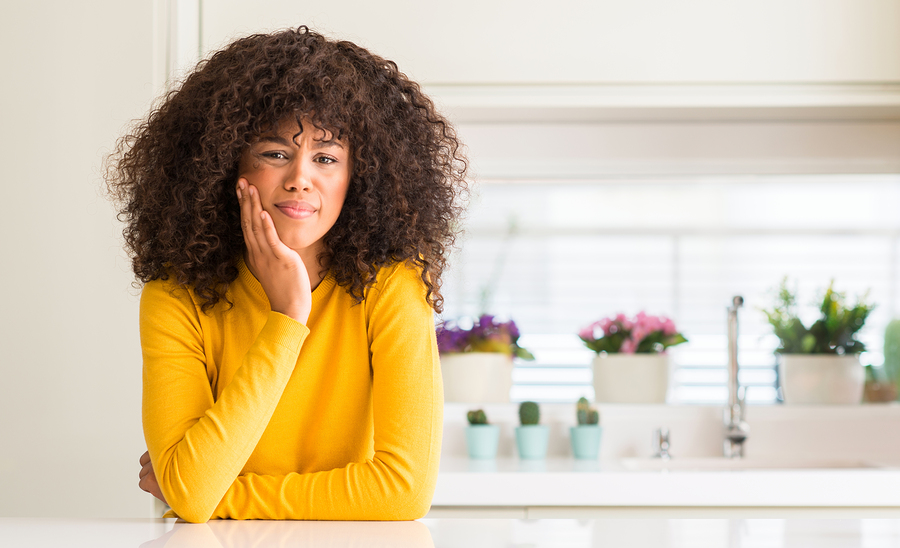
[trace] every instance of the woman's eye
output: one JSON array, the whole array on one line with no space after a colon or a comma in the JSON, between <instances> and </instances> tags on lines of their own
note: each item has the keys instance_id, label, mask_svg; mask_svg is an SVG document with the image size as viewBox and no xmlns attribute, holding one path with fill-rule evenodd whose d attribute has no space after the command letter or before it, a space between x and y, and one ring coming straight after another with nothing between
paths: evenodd
<instances>
[{"instance_id":1,"label":"woman's eye","mask_svg":"<svg viewBox=\"0 0 900 548\"><path fill-rule=\"evenodd\" d=\"M263 157L280 160L287 159L287 157L284 153L277 151L272 151L270 152L266 152L262 154Z\"/></svg>"},{"instance_id":2,"label":"woman's eye","mask_svg":"<svg viewBox=\"0 0 900 548\"><path fill-rule=\"evenodd\" d=\"M320 156L316 158L317 162L325 164L331 164L337 161L336 159L326 156Z\"/></svg>"}]
</instances>

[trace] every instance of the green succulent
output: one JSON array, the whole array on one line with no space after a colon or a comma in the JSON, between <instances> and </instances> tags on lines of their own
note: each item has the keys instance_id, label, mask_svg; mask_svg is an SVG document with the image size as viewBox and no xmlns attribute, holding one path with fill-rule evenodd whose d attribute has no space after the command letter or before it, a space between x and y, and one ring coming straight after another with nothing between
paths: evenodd
<instances>
[{"instance_id":1,"label":"green succulent","mask_svg":"<svg viewBox=\"0 0 900 548\"><path fill-rule=\"evenodd\" d=\"M470 425L483 425L488 424L487 418L485 412L479 408L478 410L472 410L467 413L467 419Z\"/></svg>"},{"instance_id":2,"label":"green succulent","mask_svg":"<svg viewBox=\"0 0 900 548\"><path fill-rule=\"evenodd\" d=\"M538 425L540 418L540 411L537 403L530 401L520 403L519 412L520 421L523 426L530 425Z\"/></svg>"},{"instance_id":3,"label":"green succulent","mask_svg":"<svg viewBox=\"0 0 900 548\"><path fill-rule=\"evenodd\" d=\"M857 354L865 350L865 346L856 337L875 305L866 302L867 295L859 298L856 305L851 308L845 304L845 294L834 291L832 281L825 292L820 308L821 316L808 329L798 317L796 298L794 294L787 286L787 277L779 285L775 306L771 309L763 311L781 343L775 352L785 354Z\"/></svg>"},{"instance_id":4,"label":"green succulent","mask_svg":"<svg viewBox=\"0 0 900 548\"><path fill-rule=\"evenodd\" d=\"M588 401L585 397L581 397L576 404L576 414L578 425L595 425L599 424L599 412L590 406Z\"/></svg>"}]
</instances>

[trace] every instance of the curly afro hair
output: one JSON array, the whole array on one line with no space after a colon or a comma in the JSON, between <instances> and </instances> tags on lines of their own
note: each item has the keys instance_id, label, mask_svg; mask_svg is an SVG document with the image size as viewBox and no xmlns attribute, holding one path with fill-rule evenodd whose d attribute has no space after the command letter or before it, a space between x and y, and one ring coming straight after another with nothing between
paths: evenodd
<instances>
[{"instance_id":1,"label":"curly afro hair","mask_svg":"<svg viewBox=\"0 0 900 548\"><path fill-rule=\"evenodd\" d=\"M124 238L136 278L141 282L172 277L180 284L192 286L205 312L226 298L226 289L237 277L236 259L244 250L239 205L234 191L240 154L257 137L287 118L305 119L350 144L353 165L347 197L337 221L324 238L325 250L319 259L357 302L361 302L381 266L405 260L418 266L427 289L427 300L437 313L442 311L441 279L467 191L465 179L467 163L453 127L436 110L430 99L392 63L350 42L330 40L304 27L268 34L258 34L239 39L204 61L128 134L121 138L109 161L106 178L109 191L119 205L119 219L125 223Z\"/></svg>"}]
</instances>

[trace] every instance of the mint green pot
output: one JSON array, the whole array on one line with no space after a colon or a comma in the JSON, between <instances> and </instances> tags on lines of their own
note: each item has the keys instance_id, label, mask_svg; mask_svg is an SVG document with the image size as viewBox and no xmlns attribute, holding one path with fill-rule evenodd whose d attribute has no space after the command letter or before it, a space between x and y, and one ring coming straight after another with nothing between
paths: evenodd
<instances>
[{"instance_id":1,"label":"mint green pot","mask_svg":"<svg viewBox=\"0 0 900 548\"><path fill-rule=\"evenodd\" d=\"M582 425L570 428L570 438L573 454L575 459L588 460L597 460L599 455L599 450L602 433L602 428L598 425Z\"/></svg>"},{"instance_id":2,"label":"mint green pot","mask_svg":"<svg viewBox=\"0 0 900 548\"><path fill-rule=\"evenodd\" d=\"M544 425L528 425L516 427L515 433L518 451L521 459L538 460L546 458L549 436L549 428Z\"/></svg>"},{"instance_id":3,"label":"mint green pot","mask_svg":"<svg viewBox=\"0 0 900 548\"><path fill-rule=\"evenodd\" d=\"M499 439L500 429L498 425L484 424L486 425L471 425L466 428L466 438L469 457L472 459L492 459L496 458Z\"/></svg>"}]
</instances>

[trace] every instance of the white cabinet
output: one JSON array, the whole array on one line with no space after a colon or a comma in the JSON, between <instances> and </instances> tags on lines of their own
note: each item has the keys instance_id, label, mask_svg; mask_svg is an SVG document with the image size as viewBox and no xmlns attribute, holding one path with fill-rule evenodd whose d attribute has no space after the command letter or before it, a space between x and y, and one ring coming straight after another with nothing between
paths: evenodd
<instances>
[{"instance_id":1,"label":"white cabinet","mask_svg":"<svg viewBox=\"0 0 900 548\"><path fill-rule=\"evenodd\" d=\"M264 10L254 3L220 0L202 1L202 43L204 50L213 49L237 35L304 24L328 34L355 41L392 60L414 78L427 84L546 84L775 83L900 82L900 4L894 0L765 0L737 2L714 0L566 0L551 2L539 0L458 0L446 2L348 0L336 3L315 3L280 0L268 1Z\"/></svg>"}]
</instances>

